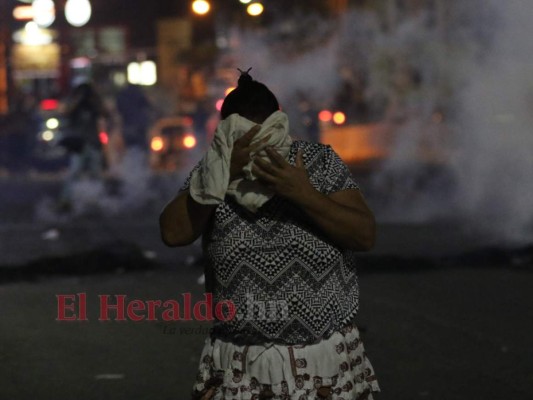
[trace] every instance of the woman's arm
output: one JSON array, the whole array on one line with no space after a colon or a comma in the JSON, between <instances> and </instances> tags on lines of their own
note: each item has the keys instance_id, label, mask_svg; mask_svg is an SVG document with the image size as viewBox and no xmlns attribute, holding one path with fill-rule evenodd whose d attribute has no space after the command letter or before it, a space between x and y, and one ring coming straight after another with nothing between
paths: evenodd
<instances>
[{"instance_id":1,"label":"woman's arm","mask_svg":"<svg viewBox=\"0 0 533 400\"><path fill-rule=\"evenodd\" d=\"M362 195L359 190L355 189L344 190L327 195L323 194L312 187L307 191L301 193L303 194L293 201L301 207L313 220L331 240L341 247L359 251L367 251L373 248L375 242L376 230L375 218L372 212L368 207Z\"/></svg>"},{"instance_id":2,"label":"woman's arm","mask_svg":"<svg viewBox=\"0 0 533 400\"><path fill-rule=\"evenodd\" d=\"M278 194L287 198L300 206L331 240L339 247L362 251L370 250L374 246L376 226L374 216L365 201L359 190L343 190L326 195L316 190L310 182L303 161L301 150L299 150L296 159L296 166L292 166L276 152L270 148L266 150L272 162L270 164L257 157L254 162L253 172Z\"/></svg>"},{"instance_id":3,"label":"woman's arm","mask_svg":"<svg viewBox=\"0 0 533 400\"><path fill-rule=\"evenodd\" d=\"M188 245L195 241L203 232L216 206L217 205L206 205L200 204L193 200L189 193L189 189L180 193L166 205L159 217L160 232L163 241L166 245L171 247Z\"/></svg>"}]
</instances>

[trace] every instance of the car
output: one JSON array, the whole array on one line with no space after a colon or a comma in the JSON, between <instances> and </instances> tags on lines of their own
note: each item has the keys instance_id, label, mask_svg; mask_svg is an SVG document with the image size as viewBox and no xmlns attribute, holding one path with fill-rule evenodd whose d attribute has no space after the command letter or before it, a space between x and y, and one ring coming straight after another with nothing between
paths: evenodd
<instances>
[{"instance_id":1,"label":"car","mask_svg":"<svg viewBox=\"0 0 533 400\"><path fill-rule=\"evenodd\" d=\"M61 145L66 135L65 130L66 122L59 109L57 100L51 99L46 99L41 102L39 112L39 122L38 129L33 133L34 139L32 149L32 163L37 169L42 170L59 169L65 167L68 162L68 158L67 149Z\"/></svg>"},{"instance_id":2,"label":"car","mask_svg":"<svg viewBox=\"0 0 533 400\"><path fill-rule=\"evenodd\" d=\"M164 117L156 121L149 131L149 140L150 154L149 158L150 166L153 170L160 171L173 171L188 166L196 155L198 147L198 139L195 134L193 128L193 119L188 116L173 116L171 117Z\"/></svg>"}]
</instances>

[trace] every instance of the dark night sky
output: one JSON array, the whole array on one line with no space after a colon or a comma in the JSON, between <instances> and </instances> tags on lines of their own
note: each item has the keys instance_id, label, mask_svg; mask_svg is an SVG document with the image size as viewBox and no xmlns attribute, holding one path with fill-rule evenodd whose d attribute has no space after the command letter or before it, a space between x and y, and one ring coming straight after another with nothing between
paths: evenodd
<instances>
[{"instance_id":1,"label":"dark night sky","mask_svg":"<svg viewBox=\"0 0 533 400\"><path fill-rule=\"evenodd\" d=\"M158 18L184 16L189 12L190 0L90 0L92 8L91 21L83 28L114 25L127 26L130 44L134 47L150 47L156 45L156 22ZM55 0L56 6L56 21L51 27L59 29L67 24L63 16L63 8L66 0ZM14 0L0 0L0 5L8 9L7 15L11 14L10 10L16 6L24 4ZM23 27L25 21L19 21L9 18L11 29L15 30ZM4 10L0 8L0 13Z\"/></svg>"},{"instance_id":2,"label":"dark night sky","mask_svg":"<svg viewBox=\"0 0 533 400\"><path fill-rule=\"evenodd\" d=\"M189 2L182 0L92 0L93 10L92 24L99 25L124 25L128 26L130 43L136 47L146 47L155 45L155 34L156 29L155 22L158 18L184 15L188 10Z\"/></svg>"}]
</instances>

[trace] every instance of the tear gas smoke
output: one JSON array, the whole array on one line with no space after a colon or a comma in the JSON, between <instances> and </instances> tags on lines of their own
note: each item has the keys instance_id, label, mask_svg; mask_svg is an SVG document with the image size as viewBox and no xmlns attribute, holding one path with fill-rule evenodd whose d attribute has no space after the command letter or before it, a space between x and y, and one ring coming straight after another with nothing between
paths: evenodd
<instances>
[{"instance_id":1,"label":"tear gas smoke","mask_svg":"<svg viewBox=\"0 0 533 400\"><path fill-rule=\"evenodd\" d=\"M510 242L530 242L533 238L533 77L533 43L530 39L533 34L533 4L527 0L510 0L505 2L491 1L489 5L498 11L499 22L496 26L494 42L485 56L472 66L469 82L461 93L459 122L460 128L457 145L458 150L450 164L456 174L458 185L458 198L461 209L469 220L492 234L493 238L502 238Z\"/></svg>"}]
</instances>

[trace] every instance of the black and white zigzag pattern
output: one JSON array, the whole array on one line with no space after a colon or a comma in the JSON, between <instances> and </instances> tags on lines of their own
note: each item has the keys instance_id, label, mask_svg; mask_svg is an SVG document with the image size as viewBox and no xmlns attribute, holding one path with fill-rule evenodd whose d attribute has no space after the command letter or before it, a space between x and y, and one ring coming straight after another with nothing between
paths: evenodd
<instances>
[{"instance_id":1,"label":"black and white zigzag pattern","mask_svg":"<svg viewBox=\"0 0 533 400\"><path fill-rule=\"evenodd\" d=\"M208 261L206 272L206 286L213 291L214 301L230 300L236 305L237 315L229 321L215 321L214 336L231 340L241 338L245 342L271 342L287 344L311 343L323 337L327 337L353 319L357 312L359 294L353 252L337 248L321 233L297 206L276 195L254 214L246 210L229 197L217 207L210 229L204 236L204 247ZM296 153L299 148L303 149L303 159L311 181L315 188L323 193L328 194L341 190L358 188L346 166L330 146L302 141L295 141L292 145L288 160L294 166ZM188 178L181 189L188 189Z\"/></svg>"}]
</instances>

